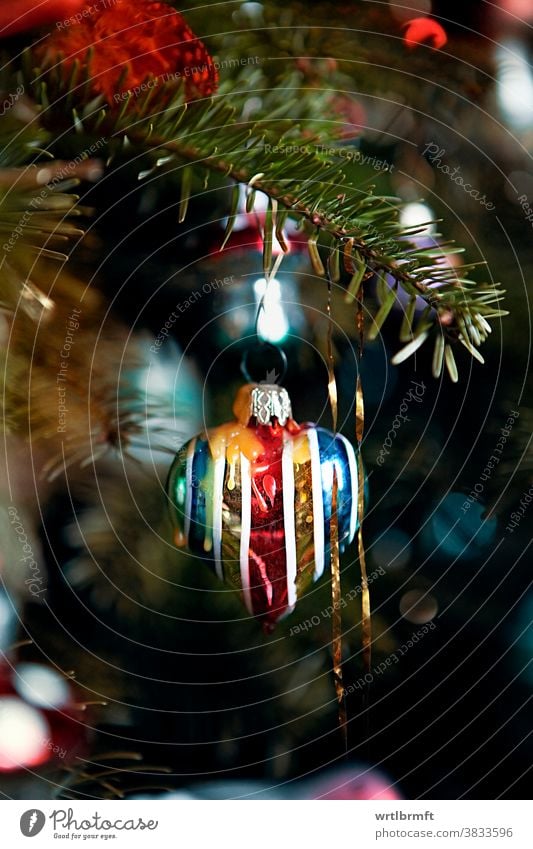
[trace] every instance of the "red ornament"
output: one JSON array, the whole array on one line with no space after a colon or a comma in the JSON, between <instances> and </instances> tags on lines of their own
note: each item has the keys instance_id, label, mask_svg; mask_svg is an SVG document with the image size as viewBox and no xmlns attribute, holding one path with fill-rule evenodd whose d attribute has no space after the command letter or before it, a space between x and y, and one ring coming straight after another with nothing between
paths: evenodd
<instances>
[{"instance_id":1,"label":"red ornament","mask_svg":"<svg viewBox=\"0 0 533 849\"><path fill-rule=\"evenodd\" d=\"M25 768L34 768L48 763L59 762L67 763L85 747L85 730L80 709L75 706L71 686L61 675L49 667L40 664L22 663L12 667L5 661L0 667L0 773L12 773Z\"/></svg>"},{"instance_id":2,"label":"red ornament","mask_svg":"<svg viewBox=\"0 0 533 849\"><path fill-rule=\"evenodd\" d=\"M90 78L89 87L92 95L103 95L108 104L120 106L128 92L135 96L142 95L154 88L178 85L183 79L187 100L210 96L217 90L218 73L203 43L197 38L180 13L166 3L141 0L102 0L97 4L87 6L71 25L59 28L35 48L34 55L38 64L45 70L59 65L63 79L69 79L74 63L78 62L82 68L86 67Z\"/></svg>"},{"instance_id":3,"label":"red ornament","mask_svg":"<svg viewBox=\"0 0 533 849\"><path fill-rule=\"evenodd\" d=\"M424 17L421 17L410 20L405 24L406 30L404 37L404 42L407 47L412 49L424 43L429 43L431 47L438 49L442 48L447 42L447 36L445 30L438 22L431 18Z\"/></svg>"},{"instance_id":4,"label":"red ornament","mask_svg":"<svg viewBox=\"0 0 533 849\"><path fill-rule=\"evenodd\" d=\"M12 2L7 2L0 7L0 37L7 37L22 32L69 19L78 13L86 4L86 0L41 0L37 3L33 0L12 0Z\"/></svg>"}]
</instances>

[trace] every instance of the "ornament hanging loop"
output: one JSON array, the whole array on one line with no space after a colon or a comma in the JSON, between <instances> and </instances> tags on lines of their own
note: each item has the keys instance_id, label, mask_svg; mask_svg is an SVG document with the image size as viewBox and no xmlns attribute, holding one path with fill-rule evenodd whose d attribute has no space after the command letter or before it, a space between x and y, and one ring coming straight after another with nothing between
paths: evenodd
<instances>
[{"instance_id":1,"label":"ornament hanging loop","mask_svg":"<svg viewBox=\"0 0 533 849\"><path fill-rule=\"evenodd\" d=\"M287 371L288 362L287 357L283 349L269 342L260 342L250 347L244 352L241 363L241 372L248 383L259 383L278 384L282 383ZM263 369L261 379L258 378L260 368Z\"/></svg>"}]
</instances>

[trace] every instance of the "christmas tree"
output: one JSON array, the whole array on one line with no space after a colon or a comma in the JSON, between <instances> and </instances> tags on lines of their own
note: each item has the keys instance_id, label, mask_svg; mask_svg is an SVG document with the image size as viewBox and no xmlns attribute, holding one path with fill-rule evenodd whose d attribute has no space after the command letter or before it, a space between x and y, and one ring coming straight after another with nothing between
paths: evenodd
<instances>
[{"instance_id":1,"label":"christmas tree","mask_svg":"<svg viewBox=\"0 0 533 849\"><path fill-rule=\"evenodd\" d=\"M516 86L533 88L527 37L509 2L486 13L432 2L418 12L395 3L190 2L183 14L174 3L145 0L17 0L1 9L0 200L4 455L0 611L0 770L5 798L171 798L176 791L194 798L517 798L525 789L528 679L527 509L532 497L528 360L530 324L525 283L531 264L533 114L526 98L517 104Z\"/></svg>"}]
</instances>

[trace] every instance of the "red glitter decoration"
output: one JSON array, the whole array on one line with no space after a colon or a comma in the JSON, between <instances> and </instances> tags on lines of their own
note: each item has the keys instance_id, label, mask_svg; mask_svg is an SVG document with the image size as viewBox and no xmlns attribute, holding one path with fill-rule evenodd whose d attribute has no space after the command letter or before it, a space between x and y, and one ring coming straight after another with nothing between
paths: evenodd
<instances>
[{"instance_id":1,"label":"red glitter decoration","mask_svg":"<svg viewBox=\"0 0 533 849\"><path fill-rule=\"evenodd\" d=\"M102 0L99 4L88 6L71 25L58 29L34 49L34 57L44 70L59 65L64 79L69 79L75 61L87 68L90 78L89 87L92 96L102 95L110 105L120 105L129 91L134 97L161 86L168 93L168 87L184 81L187 100L210 96L217 89L218 73L204 44L197 38L180 13L167 3L142 0Z\"/></svg>"},{"instance_id":2,"label":"red glitter decoration","mask_svg":"<svg viewBox=\"0 0 533 849\"><path fill-rule=\"evenodd\" d=\"M406 46L412 49L424 43L429 43L431 47L438 49L443 47L447 41L447 36L445 30L438 22L431 18L424 17L421 17L410 20L405 24L406 28L404 36L404 42Z\"/></svg>"}]
</instances>

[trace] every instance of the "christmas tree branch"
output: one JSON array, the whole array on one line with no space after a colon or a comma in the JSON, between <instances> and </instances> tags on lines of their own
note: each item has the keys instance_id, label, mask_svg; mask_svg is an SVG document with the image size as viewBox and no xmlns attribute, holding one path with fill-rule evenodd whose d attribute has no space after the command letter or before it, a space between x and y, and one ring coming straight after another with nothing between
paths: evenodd
<instances>
[{"instance_id":1,"label":"christmas tree branch","mask_svg":"<svg viewBox=\"0 0 533 849\"><path fill-rule=\"evenodd\" d=\"M395 197L377 195L352 169L349 177L342 168L348 160L357 165L358 147L341 145L336 128L332 131L322 119L313 131L312 100L325 95L314 87L299 89L300 107L288 98L284 83L255 93L272 108L267 119L264 101L258 122L245 117L251 91L222 88L220 96L186 103L184 85L155 80L145 95L133 90L121 96L119 105L106 106L100 98L75 110L76 90L87 84L86 73L79 67L64 81L59 65L47 74L61 110L72 107L72 126L80 143L101 134L108 158L132 159L147 153L157 157L153 168L142 172L146 176L161 166L168 168L171 159L183 167L180 221L184 220L195 172L207 183L210 173L248 187L248 211L252 210L257 190L269 197L269 208L264 235L265 273L270 270L273 231L283 246L283 225L288 214L300 220L309 237L309 251L315 274L325 274L321 250L332 252L331 268L338 269L335 282L347 285L347 301L353 301L364 282L375 275L381 276L380 305L371 334L378 332L388 316L401 288L410 297L400 337L407 344L392 360L398 363L414 352L432 335L434 339L433 370L437 377L445 363L452 380L458 380L451 344L460 341L476 359L483 361L477 349L490 333L489 320L506 314L498 307L504 292L494 284L476 283L467 277L475 266L451 267L446 257L462 250L449 243L428 250L418 238L424 231L423 227L404 227L399 219L401 202ZM47 122L57 119L55 106L48 103L47 89L34 82L34 95L45 108ZM229 238L237 210L234 196L225 238ZM415 326L412 321L419 298L427 307ZM301 124L295 123L294 109L301 117Z\"/></svg>"},{"instance_id":2,"label":"christmas tree branch","mask_svg":"<svg viewBox=\"0 0 533 849\"><path fill-rule=\"evenodd\" d=\"M190 167L220 174L248 187L251 209L255 192L260 191L269 197L271 212L290 214L305 221L309 234L309 250L315 273L325 274L317 243L325 239L334 255L333 268L339 268L336 282L342 279L339 256L343 258L344 271L351 276L346 300L353 301L364 280L376 273L390 277L392 288L383 283L380 297L381 305L372 334L380 329L395 302L398 284L411 298L400 338L408 344L392 360L398 364L417 350L435 330L433 372L438 377L445 363L452 380L457 381L457 369L450 343L460 341L477 360L484 362L477 349L491 330L488 319L506 315L497 305L505 293L494 284L477 283L466 277L475 265L469 264L456 268L446 263L446 256L463 251L451 244L429 249L417 244L416 239L425 227L404 227L399 220L400 200L394 197L374 195L372 189L348 179L342 170L342 160L356 149L315 147L308 137L298 135L294 127L274 129L263 122L247 127L235 121L235 112L227 104L216 102L210 106L201 103L197 116L195 103L169 121L168 112L160 123L151 119L149 133L145 133L142 119L116 134L126 133L129 142L172 154ZM417 297L426 302L427 308L415 327L411 324ZM265 251L269 251L272 233L265 232ZM230 219L226 236L231 232L234 215ZM265 271L269 270L270 260L265 262Z\"/></svg>"}]
</instances>

